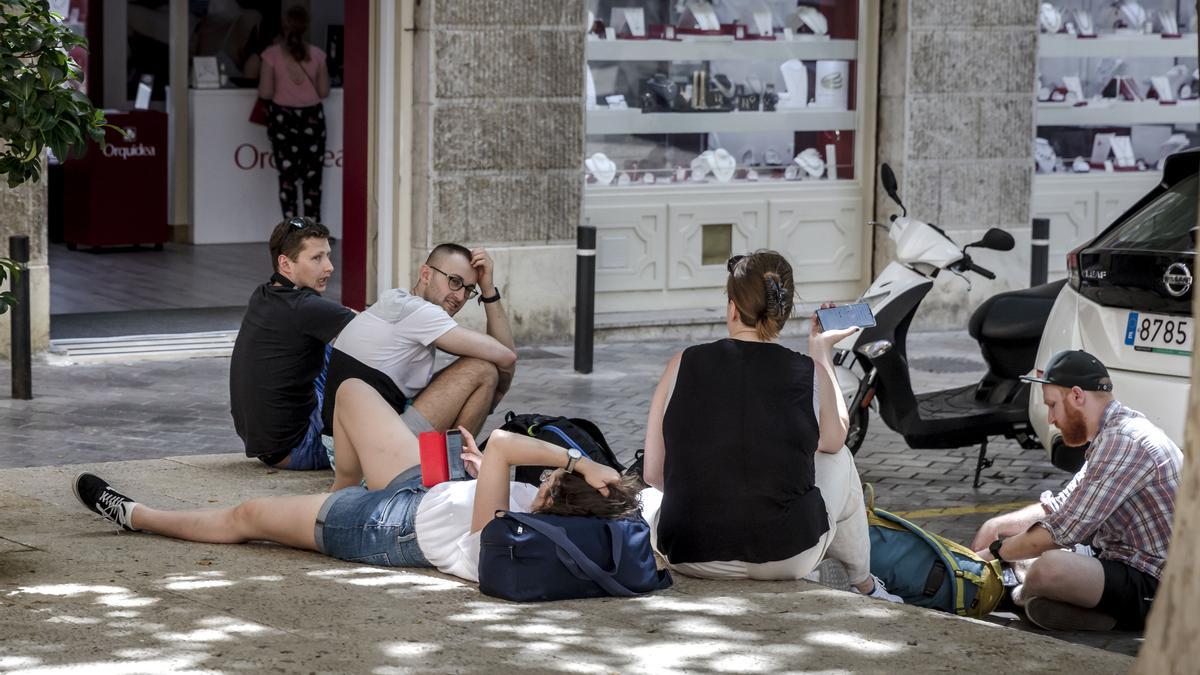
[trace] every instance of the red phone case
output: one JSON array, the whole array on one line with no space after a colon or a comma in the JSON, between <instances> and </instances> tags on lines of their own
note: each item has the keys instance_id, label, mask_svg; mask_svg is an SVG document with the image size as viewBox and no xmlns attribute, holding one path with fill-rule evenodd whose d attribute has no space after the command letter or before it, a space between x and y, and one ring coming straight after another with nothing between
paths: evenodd
<instances>
[{"instance_id":1,"label":"red phone case","mask_svg":"<svg viewBox=\"0 0 1200 675\"><path fill-rule=\"evenodd\" d=\"M449 469L447 461L445 437L442 432L432 431L418 434L422 479L422 484L427 488L449 480Z\"/></svg>"}]
</instances>

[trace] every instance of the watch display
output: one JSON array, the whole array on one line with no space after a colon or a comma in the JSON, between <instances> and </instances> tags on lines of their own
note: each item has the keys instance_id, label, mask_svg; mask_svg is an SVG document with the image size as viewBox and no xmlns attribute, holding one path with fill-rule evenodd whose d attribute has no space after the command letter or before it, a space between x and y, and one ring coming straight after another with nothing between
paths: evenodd
<instances>
[{"instance_id":1,"label":"watch display","mask_svg":"<svg viewBox=\"0 0 1200 675\"><path fill-rule=\"evenodd\" d=\"M1187 25L1195 15L1195 4L1176 0L1120 0L1102 5L1086 0L1073 0L1063 3L1041 3L1040 20L1035 168L1038 175L1070 175L1125 172L1155 171L1183 137L1189 146L1200 143L1200 92L1191 84L1199 74L1195 34L1181 35L1181 23Z\"/></svg>"},{"instance_id":2,"label":"watch display","mask_svg":"<svg viewBox=\"0 0 1200 675\"><path fill-rule=\"evenodd\" d=\"M822 164L821 179L854 179L859 99L858 77L860 2L819 2L800 4L773 0L590 0L587 7L603 30L591 30L587 43L588 101L599 101L586 115L586 156L604 155L616 165L616 174L627 173L629 180L602 181L589 169L588 189L629 188L666 184L719 185L787 180L789 166L807 178L811 175L792 161L801 150L811 149ZM627 107L604 105L613 96Z\"/></svg>"}]
</instances>

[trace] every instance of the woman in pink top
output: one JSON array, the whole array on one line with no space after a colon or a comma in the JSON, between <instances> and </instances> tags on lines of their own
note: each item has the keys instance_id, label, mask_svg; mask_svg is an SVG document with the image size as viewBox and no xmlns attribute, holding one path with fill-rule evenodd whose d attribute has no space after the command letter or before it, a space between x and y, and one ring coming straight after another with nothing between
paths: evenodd
<instances>
[{"instance_id":1,"label":"woman in pink top","mask_svg":"<svg viewBox=\"0 0 1200 675\"><path fill-rule=\"evenodd\" d=\"M259 84L259 96L267 101L267 129L279 175L279 196L284 220L302 215L320 221L321 190L326 138L325 118L321 101L329 95L330 85L325 52L305 41L310 21L308 11L302 6L292 6L284 17L282 38L262 53L263 66ZM302 192L303 214L298 203Z\"/></svg>"}]
</instances>

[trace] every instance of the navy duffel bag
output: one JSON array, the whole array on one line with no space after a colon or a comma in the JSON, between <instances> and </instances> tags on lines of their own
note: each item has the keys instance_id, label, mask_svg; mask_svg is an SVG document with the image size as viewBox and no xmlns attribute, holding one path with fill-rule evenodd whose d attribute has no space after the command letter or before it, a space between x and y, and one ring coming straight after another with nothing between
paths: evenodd
<instances>
[{"instance_id":1,"label":"navy duffel bag","mask_svg":"<svg viewBox=\"0 0 1200 675\"><path fill-rule=\"evenodd\" d=\"M480 591L487 595L514 601L527 602L612 596L627 597L667 588L673 583L669 571L657 569L650 542L650 527L641 516L620 519L505 512L501 511L482 529L479 568Z\"/></svg>"}]
</instances>

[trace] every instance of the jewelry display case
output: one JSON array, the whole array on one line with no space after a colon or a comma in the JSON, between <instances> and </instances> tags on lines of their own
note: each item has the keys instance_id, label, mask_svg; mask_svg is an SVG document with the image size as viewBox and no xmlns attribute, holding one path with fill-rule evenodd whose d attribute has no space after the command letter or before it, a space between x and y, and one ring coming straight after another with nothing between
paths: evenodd
<instances>
[{"instance_id":1,"label":"jewelry display case","mask_svg":"<svg viewBox=\"0 0 1200 675\"><path fill-rule=\"evenodd\" d=\"M1051 276L1066 276L1065 257L1070 250L1097 233L1161 180L1160 163L1166 155L1200 143L1200 84L1198 73L1195 4L1179 0L1073 0L1059 4L1040 4L1035 161L1032 206L1033 216L1051 218L1050 266Z\"/></svg>"},{"instance_id":2,"label":"jewelry display case","mask_svg":"<svg viewBox=\"0 0 1200 675\"><path fill-rule=\"evenodd\" d=\"M876 45L859 37L873 34L878 1L790 0L591 0L586 53L586 143L584 217L598 229L597 308L600 312L711 308L724 279L727 257L762 247L778 248L791 260L801 297L854 298L869 271L865 217L872 191L863 187L863 157L873 150L873 88Z\"/></svg>"}]
</instances>

